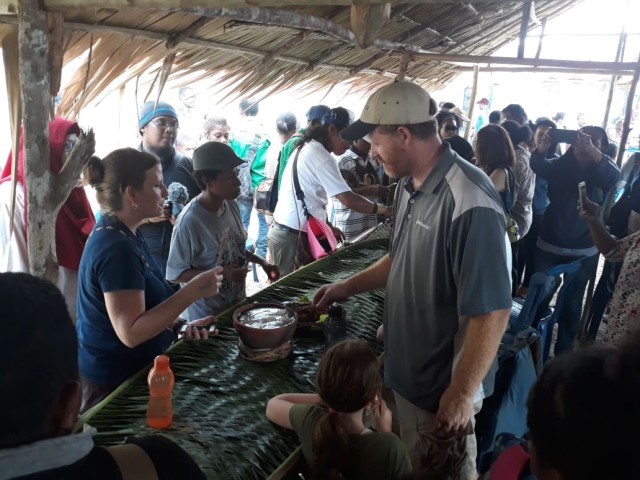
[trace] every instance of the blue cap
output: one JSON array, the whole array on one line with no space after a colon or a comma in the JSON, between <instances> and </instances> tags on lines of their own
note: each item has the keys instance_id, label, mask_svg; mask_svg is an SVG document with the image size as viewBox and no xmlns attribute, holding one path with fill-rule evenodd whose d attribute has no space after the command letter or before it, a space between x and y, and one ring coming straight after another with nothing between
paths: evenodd
<instances>
[{"instance_id":1,"label":"blue cap","mask_svg":"<svg viewBox=\"0 0 640 480\"><path fill-rule=\"evenodd\" d=\"M170 104L162 101L157 102L157 106L155 101L147 101L142 106L139 113L139 128L142 128L155 118L162 116L169 116L178 119L176 111Z\"/></svg>"},{"instance_id":2,"label":"blue cap","mask_svg":"<svg viewBox=\"0 0 640 480\"><path fill-rule=\"evenodd\" d=\"M322 125L328 125L347 126L354 122L354 116L352 112L342 107L337 107L328 111L322 118Z\"/></svg>"},{"instance_id":3,"label":"blue cap","mask_svg":"<svg viewBox=\"0 0 640 480\"><path fill-rule=\"evenodd\" d=\"M315 105L310 108L306 115L308 122L310 122L313 120L321 120L323 116L329 112L330 108L325 105Z\"/></svg>"}]
</instances>

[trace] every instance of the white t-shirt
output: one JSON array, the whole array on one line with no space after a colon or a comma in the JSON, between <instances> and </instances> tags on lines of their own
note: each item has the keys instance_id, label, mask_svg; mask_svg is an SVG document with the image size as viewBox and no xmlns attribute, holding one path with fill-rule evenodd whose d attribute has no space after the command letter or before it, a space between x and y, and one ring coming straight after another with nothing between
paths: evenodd
<instances>
[{"instance_id":1,"label":"white t-shirt","mask_svg":"<svg viewBox=\"0 0 640 480\"><path fill-rule=\"evenodd\" d=\"M300 152L297 164L298 175L301 189L305 196L305 202L310 214L322 220L326 220L326 207L329 198L351 190L342 177L336 161L320 142L312 140L303 146ZM307 230L302 204L296 197L293 179L293 166L297 148L292 153L283 173L277 204L274 214L274 220L279 224L301 231Z\"/></svg>"}]
</instances>

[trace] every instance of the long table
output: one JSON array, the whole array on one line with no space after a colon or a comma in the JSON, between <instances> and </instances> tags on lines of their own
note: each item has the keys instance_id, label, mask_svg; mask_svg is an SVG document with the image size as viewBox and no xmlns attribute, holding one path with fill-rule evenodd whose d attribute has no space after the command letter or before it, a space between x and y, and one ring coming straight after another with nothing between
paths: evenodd
<instances>
[{"instance_id":1,"label":"long table","mask_svg":"<svg viewBox=\"0 0 640 480\"><path fill-rule=\"evenodd\" d=\"M313 392L316 368L325 349L322 334L295 338L294 353L286 358L270 363L251 362L240 357L237 346L238 338L232 323L232 312L237 306L218 316L219 337L207 341L194 343L183 341L178 342L168 350L176 380L173 395L174 422L167 430L155 431L147 427L145 414L148 399L147 368L135 375L80 419L78 427L88 424L98 429L95 442L100 445L120 444L127 436L154 433L161 433L183 447L195 460L210 479L265 479L300 445L294 433L271 424L265 417L265 407L269 398L283 392ZM244 302L281 301L294 300L304 295L311 298L320 286L346 278L374 263L388 251L388 232L382 232L378 237L343 249L300 270L261 291ZM348 317L348 335L366 340L379 351L375 336L377 327L382 323L383 291L375 291L355 297L344 304Z\"/></svg>"}]
</instances>

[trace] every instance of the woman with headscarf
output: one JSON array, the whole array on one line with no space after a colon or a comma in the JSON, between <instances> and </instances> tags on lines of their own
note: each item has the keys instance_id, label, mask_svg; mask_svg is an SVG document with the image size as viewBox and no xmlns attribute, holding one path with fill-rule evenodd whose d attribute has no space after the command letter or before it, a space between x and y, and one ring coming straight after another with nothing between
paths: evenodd
<instances>
[{"instance_id":1,"label":"woman with headscarf","mask_svg":"<svg viewBox=\"0 0 640 480\"><path fill-rule=\"evenodd\" d=\"M76 320L76 303L79 263L87 238L96 222L85 192L82 187L75 187L58 213L55 230L56 254L60 269L58 286L64 295L73 320ZM15 206L12 217L11 206L12 156L11 152L0 177L0 271L29 272L29 264L27 244L27 213L28 207L27 202L26 179L23 138L21 133L16 173L16 181ZM49 126L50 166L52 173L57 174L62 168L81 131L77 123L56 116ZM10 228L13 217L13 229Z\"/></svg>"}]
</instances>

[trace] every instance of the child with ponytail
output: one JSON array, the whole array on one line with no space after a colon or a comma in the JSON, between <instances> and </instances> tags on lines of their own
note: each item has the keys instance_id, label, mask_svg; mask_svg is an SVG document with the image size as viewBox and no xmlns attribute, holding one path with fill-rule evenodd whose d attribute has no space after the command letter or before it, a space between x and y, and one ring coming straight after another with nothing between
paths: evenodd
<instances>
[{"instance_id":1,"label":"child with ponytail","mask_svg":"<svg viewBox=\"0 0 640 480\"><path fill-rule=\"evenodd\" d=\"M312 480L337 479L345 480L360 479L403 479L411 475L411 465L407 454L400 440L391 431L391 413L380 396L382 386L376 354L363 340L345 340L331 347L321 360L317 374L315 394L281 394L269 400L266 411L268 419L283 427L295 430L300 440L305 458L310 467ZM376 426L375 430L366 428L363 422L363 414L366 408L373 411Z\"/></svg>"}]
</instances>

